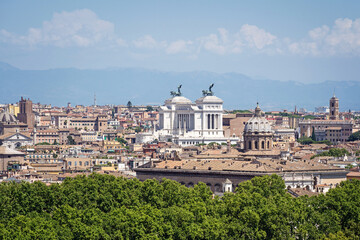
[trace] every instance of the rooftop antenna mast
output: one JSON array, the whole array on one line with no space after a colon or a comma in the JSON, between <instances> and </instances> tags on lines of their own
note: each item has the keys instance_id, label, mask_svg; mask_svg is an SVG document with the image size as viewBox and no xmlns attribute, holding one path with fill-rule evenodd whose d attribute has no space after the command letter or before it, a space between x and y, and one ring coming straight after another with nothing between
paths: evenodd
<instances>
[{"instance_id":1,"label":"rooftop antenna mast","mask_svg":"<svg viewBox=\"0 0 360 240\"><path fill-rule=\"evenodd\" d=\"M96 107L96 93L94 93L94 107Z\"/></svg>"}]
</instances>

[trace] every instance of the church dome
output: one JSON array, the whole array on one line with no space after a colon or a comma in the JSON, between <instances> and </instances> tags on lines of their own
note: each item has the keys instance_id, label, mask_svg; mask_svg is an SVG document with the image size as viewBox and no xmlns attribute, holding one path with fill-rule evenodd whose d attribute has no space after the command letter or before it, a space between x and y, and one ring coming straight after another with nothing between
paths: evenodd
<instances>
[{"instance_id":1,"label":"church dome","mask_svg":"<svg viewBox=\"0 0 360 240\"><path fill-rule=\"evenodd\" d=\"M266 133L270 133L272 132L270 123L267 121L265 117L261 116L261 110L258 104L255 110L255 115L250 119L249 119L245 125L245 127L244 131L247 132L253 132Z\"/></svg>"},{"instance_id":2,"label":"church dome","mask_svg":"<svg viewBox=\"0 0 360 240\"><path fill-rule=\"evenodd\" d=\"M12 114L10 113L6 110L0 113L0 122L12 123L16 123L17 121L16 117Z\"/></svg>"},{"instance_id":3,"label":"church dome","mask_svg":"<svg viewBox=\"0 0 360 240\"><path fill-rule=\"evenodd\" d=\"M174 97L173 97L169 99L168 98L165 102L165 104L192 104L191 100L188 99L188 98L181 96L176 96Z\"/></svg>"},{"instance_id":4,"label":"church dome","mask_svg":"<svg viewBox=\"0 0 360 240\"><path fill-rule=\"evenodd\" d=\"M223 100L215 96L208 95L210 96L204 96L196 100L196 104L211 103L215 104L213 103L222 104L223 102Z\"/></svg>"}]
</instances>

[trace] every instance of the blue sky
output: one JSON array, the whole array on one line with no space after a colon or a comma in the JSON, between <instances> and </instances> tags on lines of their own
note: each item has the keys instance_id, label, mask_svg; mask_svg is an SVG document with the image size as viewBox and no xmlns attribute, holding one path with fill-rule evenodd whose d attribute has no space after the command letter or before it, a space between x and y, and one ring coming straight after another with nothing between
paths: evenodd
<instances>
[{"instance_id":1,"label":"blue sky","mask_svg":"<svg viewBox=\"0 0 360 240\"><path fill-rule=\"evenodd\" d=\"M80 1L32 1L2 0L0 4L0 61L6 62L22 69L41 69L74 67L81 68L136 67L179 72L190 71L235 72L246 74L252 77L286 81L290 80L308 83L330 80L341 81L347 80L360 81L360 1L169 1Z\"/></svg>"}]
</instances>

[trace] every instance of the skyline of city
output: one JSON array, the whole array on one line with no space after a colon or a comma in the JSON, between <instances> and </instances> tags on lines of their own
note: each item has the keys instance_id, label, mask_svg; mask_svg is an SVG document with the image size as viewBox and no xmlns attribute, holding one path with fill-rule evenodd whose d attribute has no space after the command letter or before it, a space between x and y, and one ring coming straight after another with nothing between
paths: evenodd
<instances>
[{"instance_id":1,"label":"skyline of city","mask_svg":"<svg viewBox=\"0 0 360 240\"><path fill-rule=\"evenodd\" d=\"M138 0L128 1L106 0L2 0L0 4L0 239L330 239L360 239L360 1L321 0L315 1L219 0Z\"/></svg>"}]
</instances>

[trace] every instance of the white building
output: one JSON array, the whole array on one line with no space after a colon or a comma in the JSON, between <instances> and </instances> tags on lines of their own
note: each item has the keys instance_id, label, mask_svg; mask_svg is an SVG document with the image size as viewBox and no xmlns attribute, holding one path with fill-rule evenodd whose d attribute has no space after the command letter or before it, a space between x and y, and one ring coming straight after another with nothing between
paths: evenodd
<instances>
[{"instance_id":1,"label":"white building","mask_svg":"<svg viewBox=\"0 0 360 240\"><path fill-rule=\"evenodd\" d=\"M322 106L320 107L315 107L315 112L318 113L329 113L329 107L327 106Z\"/></svg>"},{"instance_id":2,"label":"white building","mask_svg":"<svg viewBox=\"0 0 360 240\"><path fill-rule=\"evenodd\" d=\"M207 144L211 142L222 143L226 143L229 139L232 144L236 144L240 139L236 137L228 138L224 137L222 125L223 115L223 100L208 93L204 96L198 99L194 103L190 100L182 96L174 96L171 98L166 100L164 105L159 107L159 123L156 131L152 133L153 139L157 139L160 141L171 141L179 145L186 146L200 144ZM147 135L144 139L149 140L148 132Z\"/></svg>"},{"instance_id":3,"label":"white building","mask_svg":"<svg viewBox=\"0 0 360 240\"><path fill-rule=\"evenodd\" d=\"M110 128L118 129L120 126L120 122L119 121L115 119L116 120L108 120L108 126L112 127Z\"/></svg>"}]
</instances>

